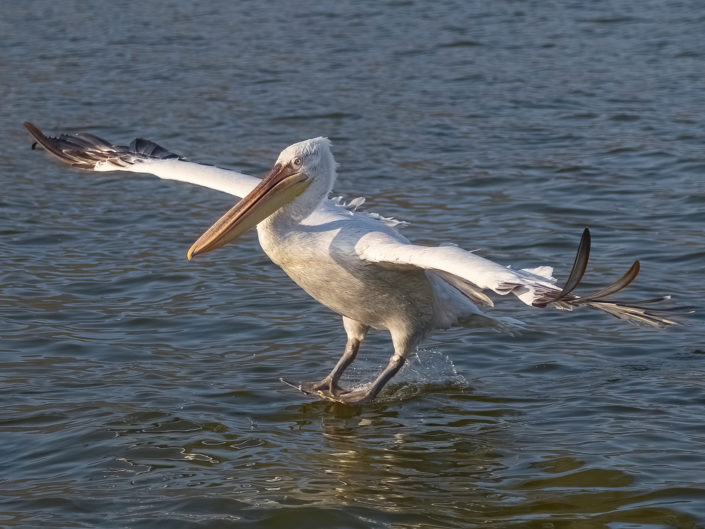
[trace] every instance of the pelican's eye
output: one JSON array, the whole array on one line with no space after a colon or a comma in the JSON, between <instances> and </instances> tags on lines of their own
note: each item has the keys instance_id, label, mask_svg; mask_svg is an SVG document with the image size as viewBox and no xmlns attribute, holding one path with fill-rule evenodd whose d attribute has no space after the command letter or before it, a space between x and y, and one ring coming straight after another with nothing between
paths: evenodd
<instances>
[{"instance_id":1,"label":"pelican's eye","mask_svg":"<svg viewBox=\"0 0 705 529\"><path fill-rule=\"evenodd\" d=\"M296 167L300 167L302 165L302 161L301 157L297 157L293 159L292 164L292 165Z\"/></svg>"}]
</instances>

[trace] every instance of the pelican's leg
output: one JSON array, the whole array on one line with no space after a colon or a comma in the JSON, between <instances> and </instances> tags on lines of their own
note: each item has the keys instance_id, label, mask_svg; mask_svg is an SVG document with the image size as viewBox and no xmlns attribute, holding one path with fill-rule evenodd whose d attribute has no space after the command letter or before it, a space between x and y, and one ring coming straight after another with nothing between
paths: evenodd
<instances>
[{"instance_id":1,"label":"pelican's leg","mask_svg":"<svg viewBox=\"0 0 705 529\"><path fill-rule=\"evenodd\" d=\"M389 363L369 388L344 393L338 396L341 401L350 404L361 404L373 400L386 384L399 370L405 362L406 358L395 353L390 359Z\"/></svg>"},{"instance_id":2,"label":"pelican's leg","mask_svg":"<svg viewBox=\"0 0 705 529\"><path fill-rule=\"evenodd\" d=\"M359 349L360 341L356 339L348 339L343 355L330 373L323 379L317 382L304 382L300 384L302 390L306 392L316 392L323 391L335 396L343 391L338 384L340 378L345 370L354 360Z\"/></svg>"},{"instance_id":3,"label":"pelican's leg","mask_svg":"<svg viewBox=\"0 0 705 529\"><path fill-rule=\"evenodd\" d=\"M387 383L401 368L405 363L408 353L415 348L420 341L421 337L407 334L400 336L396 336L394 332L392 335L395 352L390 359L386 367L375 380L370 387L344 393L338 396L341 401L350 404L361 404L373 400Z\"/></svg>"},{"instance_id":4,"label":"pelican's leg","mask_svg":"<svg viewBox=\"0 0 705 529\"><path fill-rule=\"evenodd\" d=\"M337 396L345 391L337 384L345 370L355 359L361 343L370 328L349 318L343 317L344 326L348 337L344 353L330 373L323 379L317 382L304 382L300 384L300 388L304 391L309 392L326 392L333 396Z\"/></svg>"}]
</instances>

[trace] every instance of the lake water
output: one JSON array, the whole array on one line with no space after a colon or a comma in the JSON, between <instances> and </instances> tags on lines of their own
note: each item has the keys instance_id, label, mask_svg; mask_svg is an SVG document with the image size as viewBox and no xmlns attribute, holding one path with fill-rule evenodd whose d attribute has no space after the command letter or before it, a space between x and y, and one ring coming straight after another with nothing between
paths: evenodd
<instances>
[{"instance_id":1,"label":"lake water","mask_svg":"<svg viewBox=\"0 0 705 529\"><path fill-rule=\"evenodd\" d=\"M452 2L81 2L7 2L0 15L2 118L0 139L0 527L500 528L705 528L705 129L705 13L701 2ZM338 317L311 300L262 254L254 235L191 263L185 257L189 246L234 200L214 191L127 173L86 173L62 166L30 148L25 119L52 133L88 131L122 144L140 135L196 160L262 175L286 145L312 136L329 135L341 170L336 192L350 199L364 194L367 209L411 222L404 234L423 244L452 242L514 267L553 264L565 280L583 227L592 227L593 249L586 289L615 280L639 257L643 272L624 297L632 299L672 294L674 305L696 309L684 327L667 330L640 328L589 310L570 313L534 310L507 298L497 301L496 313L524 320L527 330L510 335L482 329L441 331L428 340L376 403L356 409L311 400L279 383L280 376L298 380L325 375L342 351L345 335ZM366 379L385 364L391 350L387 334L377 332L366 344L348 380Z\"/></svg>"}]
</instances>

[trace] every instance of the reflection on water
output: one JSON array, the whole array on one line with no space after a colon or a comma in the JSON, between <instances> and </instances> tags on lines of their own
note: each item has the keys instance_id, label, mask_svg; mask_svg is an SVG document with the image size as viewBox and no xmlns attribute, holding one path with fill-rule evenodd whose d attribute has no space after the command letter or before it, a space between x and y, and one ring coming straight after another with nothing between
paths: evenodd
<instances>
[{"instance_id":1,"label":"reflection on water","mask_svg":"<svg viewBox=\"0 0 705 529\"><path fill-rule=\"evenodd\" d=\"M284 146L307 137L329 135L341 168L337 191L348 199L365 194L365 208L411 222L404 233L427 245L451 241L518 268L554 263L558 277L566 277L583 226L590 225L594 238L586 289L616 279L638 256L643 271L631 289L634 298L673 294L675 304L699 307L705 263L702 82L704 21L695 5L622 2L594 4L399 2L346 5L272 3L144 4L138 15L120 4L22 2L4 7L0 25L5 45L0 65L6 114L0 162L0 403L0 526L38 527L269 527L404 528L497 527L565 528L702 527L705 523L705 467L702 410L705 399L703 311L698 309L684 328L663 332L637 328L595 313L534 312L509 300L497 300L497 313L526 321L526 329L509 334L488 330L453 330L433 336L373 405L357 409L312 400L279 383L280 377L302 380L324 375L345 347L340 319L311 301L262 255L252 235L223 253L191 264L184 257L192 241L233 202L219 193L137 175L85 173L58 166L30 147L20 123L28 119L53 132L85 130L125 143L139 134L195 159L261 175ZM345 383L358 384L387 363L389 337L379 332L367 340Z\"/></svg>"},{"instance_id":2,"label":"reflection on water","mask_svg":"<svg viewBox=\"0 0 705 529\"><path fill-rule=\"evenodd\" d=\"M529 448L512 437L501 423L512 416L503 403L492 403L463 392L432 392L399 407L389 403L359 410L322 402L286 405L258 421L236 427L224 423L198 422L172 414L153 412L126 413L109 424L110 431L70 440L81 444L83 453L61 454L94 463L84 470L85 483L66 478L50 483L39 474L33 477L30 468L20 468L27 478L22 485L24 499L12 503L25 508L46 506L47 495L80 498L62 502L54 508L96 510L98 502L120 526L162 524L151 513L158 510L169 523L225 520L276 525L286 520L307 520L323 525L333 523L352 526L417 525L457 526L481 518L508 527L533 519L590 520L592 525L645 521L666 526L696 527L696 519L678 510L678 503L698 500L703 490L679 484L659 490L645 491L639 487L637 473L608 467L609 453L602 462L587 454L582 460L567 452L559 454ZM100 450L118 450L93 469ZM44 457L43 466L56 469L60 462ZM137 489L145 493L130 497L128 507L124 494ZM54 442L70 442L58 435ZM64 465L71 474L73 465Z\"/></svg>"}]
</instances>

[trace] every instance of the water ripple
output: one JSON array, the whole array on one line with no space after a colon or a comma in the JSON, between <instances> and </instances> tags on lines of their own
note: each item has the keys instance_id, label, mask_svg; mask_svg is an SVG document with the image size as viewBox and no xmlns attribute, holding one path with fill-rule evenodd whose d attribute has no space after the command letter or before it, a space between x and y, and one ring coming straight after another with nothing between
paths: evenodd
<instances>
[{"instance_id":1,"label":"water ripple","mask_svg":"<svg viewBox=\"0 0 705 529\"><path fill-rule=\"evenodd\" d=\"M448 528L452 527L695 528L705 524L702 409L704 402L702 280L705 269L703 121L701 79L703 22L696 4L615 2L610 5L392 2L354 5L313 2L143 4L139 16L115 2L91 6L69 1L7 4L0 19L5 54L0 59L7 117L0 157L0 385L2 452L0 459L0 525L12 527L255 527ZM191 242L233 203L230 196L139 175L86 173L58 166L33 150L20 124L29 118L52 132L86 130L122 142L145 136L193 159L263 175L281 149L295 140L329 135L340 167L336 192L348 199L365 195L366 209L409 221L405 234L426 245L449 241L513 266L555 265L558 277L566 277L582 229L589 224L595 236L586 285L595 289L641 259L641 276L630 288L635 298L673 294L674 305L696 309L683 328L662 332L638 328L590 312L541 312L498 299L496 311L526 322L526 329L512 334L461 329L432 336L376 403L359 409L308 399L278 381L323 376L345 347L340 318L310 300L261 254L253 235L219 255L190 264L184 257ZM386 363L392 347L383 332L371 335L344 383L361 385Z\"/></svg>"}]
</instances>

